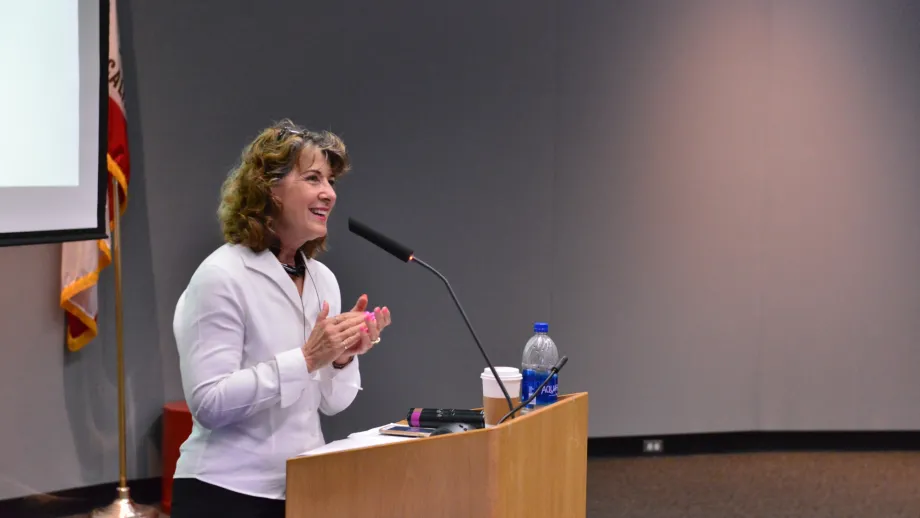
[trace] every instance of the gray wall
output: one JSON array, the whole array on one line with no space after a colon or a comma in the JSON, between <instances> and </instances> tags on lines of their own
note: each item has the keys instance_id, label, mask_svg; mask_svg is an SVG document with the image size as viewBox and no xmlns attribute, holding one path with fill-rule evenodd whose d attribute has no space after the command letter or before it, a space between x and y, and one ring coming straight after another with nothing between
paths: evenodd
<instances>
[{"instance_id":1,"label":"gray wall","mask_svg":"<svg viewBox=\"0 0 920 518\"><path fill-rule=\"evenodd\" d=\"M919 2L791 1L574 2L558 16L559 141L554 192L555 264L572 264L553 276L552 313L557 339L573 353L564 379L593 394L590 433L598 435L750 430L840 430L913 429L920 427L920 385L916 384L920 333L920 156L915 145L920 134L920 34L916 30Z\"/></svg>"},{"instance_id":2,"label":"gray wall","mask_svg":"<svg viewBox=\"0 0 920 518\"><path fill-rule=\"evenodd\" d=\"M411 405L470 406L478 404L480 359L442 284L424 270L398 262L346 232L345 217L356 216L402 240L448 275L496 363L517 365L533 320L546 319L569 362L562 377L563 391L591 391L591 436L761 429L916 429L920 424L920 387L911 381L920 355L913 346L920 337L920 228L918 222L920 107L917 2L681 1L568 2L543 0L432 5L428 2L347 3L271 2L147 2L120 3L132 152L131 200L125 222L125 305L129 415L129 477L159 474L157 422L163 402L182 397L170 322L175 301L198 262L220 243L214 216L220 182L245 143L261 126L282 117L340 132L352 150L356 169L342 184L326 262L337 272L346 304L362 293L391 308L396 321L379 347L363 359L364 390L352 408L325 423L329 439L395 419ZM62 314L57 307L60 248L51 246L1 249L3 346L0 350L0 498L110 481L118 478L111 268L101 283L103 335L76 355L64 352Z\"/></svg>"}]
</instances>

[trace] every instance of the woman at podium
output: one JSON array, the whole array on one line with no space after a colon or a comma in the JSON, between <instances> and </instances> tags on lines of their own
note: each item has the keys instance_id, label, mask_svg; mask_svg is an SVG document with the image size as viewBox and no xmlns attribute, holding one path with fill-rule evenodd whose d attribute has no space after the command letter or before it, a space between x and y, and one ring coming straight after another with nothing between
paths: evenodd
<instances>
[{"instance_id":1,"label":"woman at podium","mask_svg":"<svg viewBox=\"0 0 920 518\"><path fill-rule=\"evenodd\" d=\"M369 309L366 295L342 312L340 292L335 275L315 258L324 248L328 220L336 202L335 181L351 167L345 145L334 133L307 131L286 120L263 130L243 151L240 162L223 184L218 215L225 243L203 260L178 300L173 322L185 398L194 419L190 437L182 445L174 476L172 518L219 516L223 518L284 517L286 460L324 443L319 414L333 415L350 406L360 388L358 357L373 347L392 320L387 307Z\"/></svg>"}]
</instances>

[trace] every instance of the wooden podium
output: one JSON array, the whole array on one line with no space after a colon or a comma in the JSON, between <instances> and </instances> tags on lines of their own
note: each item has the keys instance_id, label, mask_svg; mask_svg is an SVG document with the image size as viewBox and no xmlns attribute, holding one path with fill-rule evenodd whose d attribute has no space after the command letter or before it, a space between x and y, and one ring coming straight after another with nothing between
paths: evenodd
<instances>
[{"instance_id":1,"label":"wooden podium","mask_svg":"<svg viewBox=\"0 0 920 518\"><path fill-rule=\"evenodd\" d=\"M286 518L384 518L432 517L447 518L561 518L585 517L586 511L588 393L575 393L559 397L557 403L490 428L289 459L287 463Z\"/></svg>"}]
</instances>

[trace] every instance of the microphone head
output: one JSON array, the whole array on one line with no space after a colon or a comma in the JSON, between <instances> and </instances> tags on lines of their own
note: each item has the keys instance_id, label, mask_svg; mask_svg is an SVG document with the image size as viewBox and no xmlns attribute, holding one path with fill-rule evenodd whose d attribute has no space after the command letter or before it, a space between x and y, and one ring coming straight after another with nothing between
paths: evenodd
<instances>
[{"instance_id":1,"label":"microphone head","mask_svg":"<svg viewBox=\"0 0 920 518\"><path fill-rule=\"evenodd\" d=\"M348 217L348 224L349 231L369 241L390 254L405 262L412 260L413 256L413 251L400 243L374 230L354 218Z\"/></svg>"},{"instance_id":2,"label":"microphone head","mask_svg":"<svg viewBox=\"0 0 920 518\"><path fill-rule=\"evenodd\" d=\"M562 356L554 367L554 370L558 372L560 370L561 370L568 360L567 356Z\"/></svg>"}]
</instances>

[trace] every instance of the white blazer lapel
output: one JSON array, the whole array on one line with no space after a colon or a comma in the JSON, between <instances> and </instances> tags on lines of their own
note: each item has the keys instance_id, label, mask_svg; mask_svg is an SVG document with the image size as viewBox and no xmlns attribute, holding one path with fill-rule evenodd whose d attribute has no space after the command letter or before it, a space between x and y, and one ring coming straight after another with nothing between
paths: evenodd
<instances>
[{"instance_id":1,"label":"white blazer lapel","mask_svg":"<svg viewBox=\"0 0 920 518\"><path fill-rule=\"evenodd\" d=\"M247 248L243 247L243 253L242 254L244 263L248 268L257 272L271 279L286 296L296 309L300 312L302 308L302 302L297 292L297 289L294 283L284 270L280 263L274 256L271 251L267 250L257 253Z\"/></svg>"}]
</instances>

